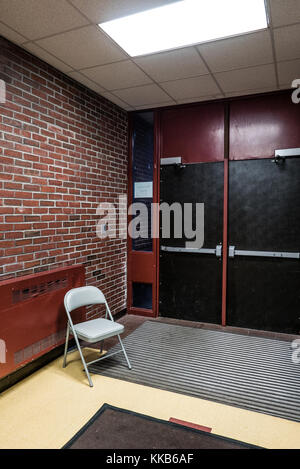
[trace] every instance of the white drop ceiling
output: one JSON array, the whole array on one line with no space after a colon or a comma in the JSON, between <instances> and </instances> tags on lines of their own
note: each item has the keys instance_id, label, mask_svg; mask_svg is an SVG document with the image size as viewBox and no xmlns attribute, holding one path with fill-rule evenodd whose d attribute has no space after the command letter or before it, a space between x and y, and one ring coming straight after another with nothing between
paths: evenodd
<instances>
[{"instance_id":1,"label":"white drop ceiling","mask_svg":"<svg viewBox=\"0 0 300 469\"><path fill-rule=\"evenodd\" d=\"M97 27L99 23L173 2L175 0L0 0L0 34L84 85L115 103L126 110L136 110L251 94L290 88L293 80L300 77L300 0L266 0L270 19L270 29L245 35L136 58L131 58Z\"/></svg>"}]
</instances>

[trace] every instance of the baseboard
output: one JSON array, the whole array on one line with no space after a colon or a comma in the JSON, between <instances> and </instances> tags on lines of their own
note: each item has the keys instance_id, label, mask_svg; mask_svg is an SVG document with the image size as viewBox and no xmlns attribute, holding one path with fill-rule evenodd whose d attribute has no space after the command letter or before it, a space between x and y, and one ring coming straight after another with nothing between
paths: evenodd
<instances>
[{"instance_id":1,"label":"baseboard","mask_svg":"<svg viewBox=\"0 0 300 469\"><path fill-rule=\"evenodd\" d=\"M113 316L115 321L119 320L121 318L127 314L127 310L126 308L117 313Z\"/></svg>"},{"instance_id":2,"label":"baseboard","mask_svg":"<svg viewBox=\"0 0 300 469\"><path fill-rule=\"evenodd\" d=\"M64 351L64 344L63 344L46 353L40 357L27 364L6 376L0 380L0 393L3 392L43 367L59 357L63 355ZM69 343L69 347L75 346L75 342L72 338Z\"/></svg>"}]
</instances>

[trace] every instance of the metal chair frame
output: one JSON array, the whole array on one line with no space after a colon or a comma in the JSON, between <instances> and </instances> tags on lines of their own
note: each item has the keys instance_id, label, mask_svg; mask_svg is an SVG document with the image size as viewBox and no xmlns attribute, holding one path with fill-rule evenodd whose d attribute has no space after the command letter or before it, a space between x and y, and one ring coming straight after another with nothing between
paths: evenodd
<instances>
[{"instance_id":1,"label":"metal chair frame","mask_svg":"<svg viewBox=\"0 0 300 469\"><path fill-rule=\"evenodd\" d=\"M132 368L122 341L118 333L110 335L109 337L117 336L121 347L121 350L105 355L95 360L88 362L85 361L79 339L73 324L72 318L70 313L75 309L84 306L99 304L104 304L106 309L105 316L105 320L114 322L114 320L104 295L101 290L95 287L79 287L68 291L65 296L64 301L65 308L68 319L64 352L63 365L64 369L67 365L67 354L73 350L68 351L68 346L70 334L72 334L79 352L82 363L89 382L89 387L94 387L89 373L88 366L104 359L115 355L122 352L124 355L129 369ZM70 309L68 299L76 292L80 289L85 289L85 292L91 292L95 293L95 288L99 293L97 303L94 298L90 303L88 299L83 302L81 301ZM104 338L101 342L100 354L103 352ZM99 337L93 342L89 340L90 343L94 343L99 342ZM77 324L85 324L90 321L85 321Z\"/></svg>"}]
</instances>

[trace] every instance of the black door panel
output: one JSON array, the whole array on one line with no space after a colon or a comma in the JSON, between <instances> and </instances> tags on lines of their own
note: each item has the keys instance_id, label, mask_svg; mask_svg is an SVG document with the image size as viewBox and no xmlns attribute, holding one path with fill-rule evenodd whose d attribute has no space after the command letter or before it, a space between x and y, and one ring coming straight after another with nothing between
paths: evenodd
<instances>
[{"instance_id":1,"label":"black door panel","mask_svg":"<svg viewBox=\"0 0 300 469\"><path fill-rule=\"evenodd\" d=\"M262 160L234 161L230 162L229 179L229 244L240 250L282 252L300 252L300 159L289 159L280 164L273 163L270 159ZM229 325L288 333L300 333L300 259L281 259L258 257L235 257L229 259L228 282L228 302L227 321Z\"/></svg>"},{"instance_id":2,"label":"black door panel","mask_svg":"<svg viewBox=\"0 0 300 469\"><path fill-rule=\"evenodd\" d=\"M196 321L217 323L221 323L221 306L222 264L221 259L213 255L165 252L161 250L160 255L160 314L164 316ZM184 203L204 203L205 216L204 231L204 248L214 248L222 241L223 221L223 184L224 174L223 163L203 163L199 164L187 165L183 170L172 166L163 166L161 172L161 202L166 202L170 205L175 202ZM184 247L186 239L175 239L172 231L170 239L160 239L160 246Z\"/></svg>"}]
</instances>

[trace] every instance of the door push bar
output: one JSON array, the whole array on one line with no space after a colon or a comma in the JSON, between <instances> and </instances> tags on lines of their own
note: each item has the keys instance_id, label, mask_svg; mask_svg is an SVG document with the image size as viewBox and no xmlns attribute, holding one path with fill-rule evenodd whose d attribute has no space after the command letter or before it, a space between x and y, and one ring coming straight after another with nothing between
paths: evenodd
<instances>
[{"instance_id":1,"label":"door push bar","mask_svg":"<svg viewBox=\"0 0 300 469\"><path fill-rule=\"evenodd\" d=\"M229 246L229 257L234 258L235 256L262 257L282 258L289 259L300 259L300 253L283 252L261 251L236 250L235 246ZM202 249L177 247L173 247L161 246L161 250L167 252L181 253L200 254L205 254L214 255L219 258L222 257L222 244L218 244L215 249Z\"/></svg>"},{"instance_id":2,"label":"door push bar","mask_svg":"<svg viewBox=\"0 0 300 469\"><path fill-rule=\"evenodd\" d=\"M161 250L167 252L185 253L198 254L207 254L214 255L217 257L221 257L222 255L222 245L220 244L213 249L203 249L191 248L173 247L161 246Z\"/></svg>"},{"instance_id":3,"label":"door push bar","mask_svg":"<svg viewBox=\"0 0 300 469\"><path fill-rule=\"evenodd\" d=\"M230 258L234 258L236 256L260 257L286 258L287 259L300 259L300 253L282 252L257 251L240 250L236 250L235 246L229 246L229 256Z\"/></svg>"}]
</instances>

